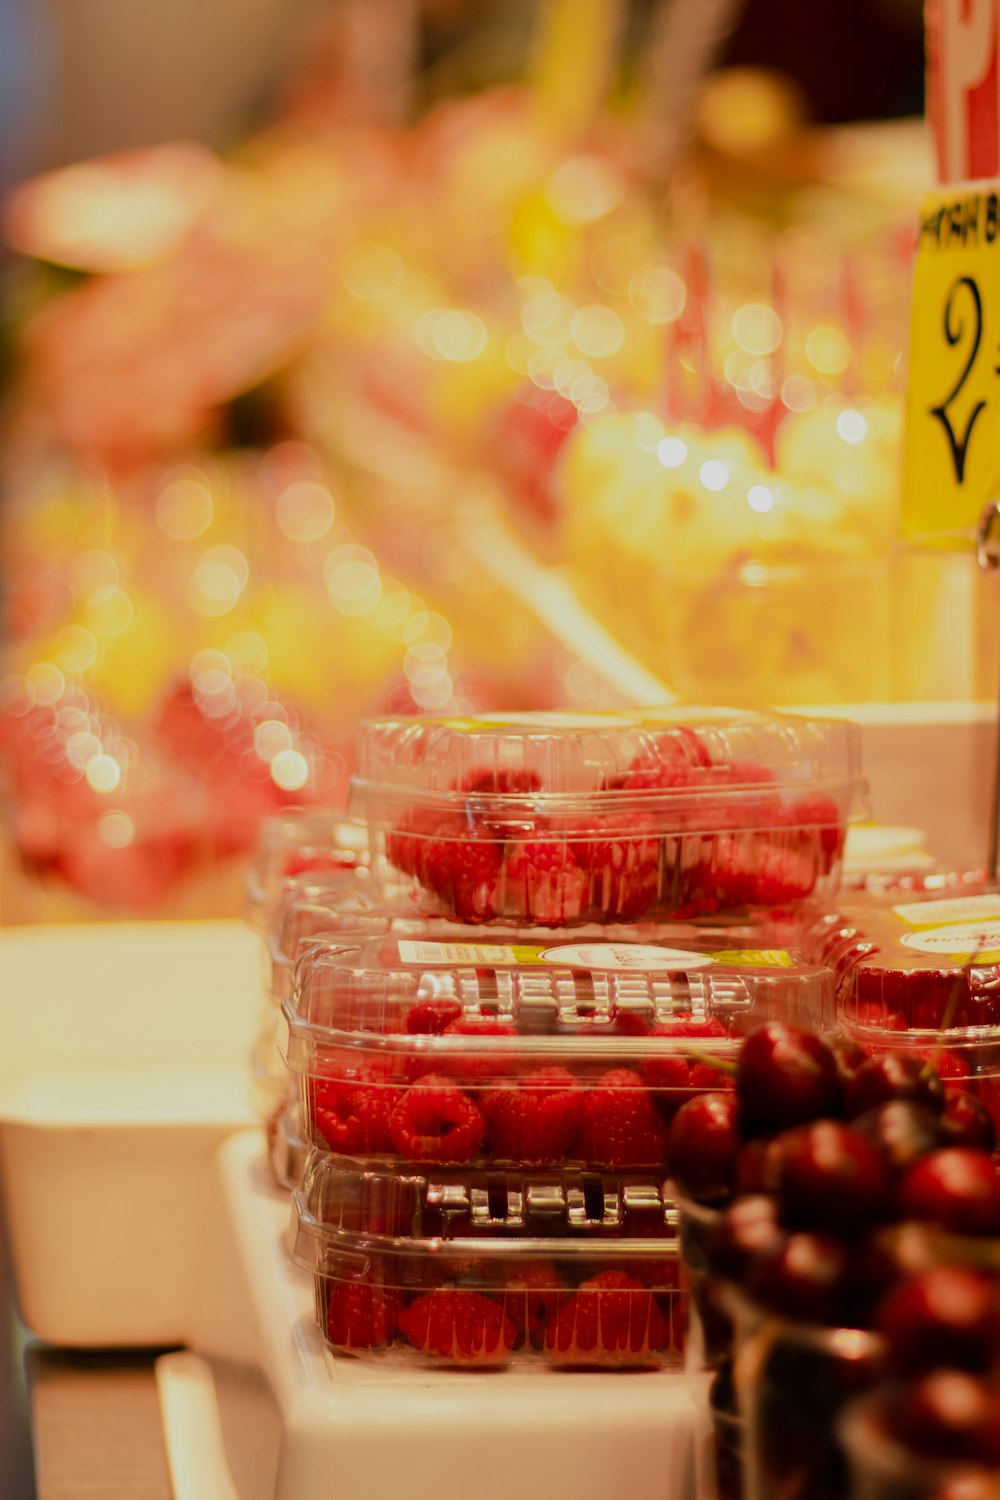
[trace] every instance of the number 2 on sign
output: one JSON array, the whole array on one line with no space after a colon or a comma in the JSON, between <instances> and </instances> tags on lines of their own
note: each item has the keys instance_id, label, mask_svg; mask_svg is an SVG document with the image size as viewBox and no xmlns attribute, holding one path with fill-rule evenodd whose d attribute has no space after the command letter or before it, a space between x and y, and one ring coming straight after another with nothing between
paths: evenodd
<instances>
[{"instance_id":1,"label":"number 2 on sign","mask_svg":"<svg viewBox=\"0 0 1000 1500\"><path fill-rule=\"evenodd\" d=\"M1000 492L1000 393L997 389L1000 337L1000 181L979 184L965 191L941 190L923 199L919 215L908 364L901 526L904 537L927 545L968 546L986 500Z\"/></svg>"},{"instance_id":2,"label":"number 2 on sign","mask_svg":"<svg viewBox=\"0 0 1000 1500\"><path fill-rule=\"evenodd\" d=\"M975 278L966 275L958 277L950 288L944 310L943 328L946 341L953 348L966 338L966 325L960 309L956 310L956 302L971 299L974 323L971 333L971 342L965 362L954 385L940 404L929 408L930 415L941 423L948 443L956 481L959 485L964 482L967 454L975 423L986 406L986 400L980 399L974 406L965 425L964 432L958 433L952 423L950 408L961 392L973 368L982 339L983 323L982 299ZM968 298L962 298L963 289L967 290Z\"/></svg>"}]
</instances>

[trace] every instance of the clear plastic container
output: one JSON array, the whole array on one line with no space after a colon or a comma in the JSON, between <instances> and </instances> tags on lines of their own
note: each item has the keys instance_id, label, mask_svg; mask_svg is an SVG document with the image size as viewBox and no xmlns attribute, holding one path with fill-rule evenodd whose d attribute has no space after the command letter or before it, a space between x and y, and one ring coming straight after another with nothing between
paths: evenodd
<instances>
[{"instance_id":1,"label":"clear plastic container","mask_svg":"<svg viewBox=\"0 0 1000 1500\"><path fill-rule=\"evenodd\" d=\"M275 910L267 943L266 992L277 1005L293 990L295 964L308 947L329 947L383 937L463 944L484 935L447 917L420 915L412 899L385 901L372 887L367 870L359 870L353 880L340 876L295 879L283 894ZM758 919L689 923L594 924L573 930L574 940L635 944L699 942L711 937L716 948L751 947L780 947L792 930L789 921ZM533 944L566 942L566 929L492 926L487 935L490 944L515 945L527 939Z\"/></svg>"},{"instance_id":2,"label":"clear plastic container","mask_svg":"<svg viewBox=\"0 0 1000 1500\"><path fill-rule=\"evenodd\" d=\"M695 1453L696 1490L700 1500L741 1500L743 1492L743 1457L746 1444L746 1423L739 1410L733 1379L734 1327L724 1284L713 1270L709 1250L712 1235L721 1216L720 1210L677 1194L680 1283L686 1309L685 1368L691 1375L711 1371L710 1383L696 1382L693 1393L705 1416Z\"/></svg>"},{"instance_id":3,"label":"clear plastic container","mask_svg":"<svg viewBox=\"0 0 1000 1500\"><path fill-rule=\"evenodd\" d=\"M881 1371L882 1339L868 1330L790 1322L735 1295L730 1299L735 1321L735 1380L740 1413L744 1421L743 1492L748 1500L851 1500L852 1493L845 1454L838 1430L838 1416L850 1400L871 1388Z\"/></svg>"},{"instance_id":4,"label":"clear plastic container","mask_svg":"<svg viewBox=\"0 0 1000 1500\"><path fill-rule=\"evenodd\" d=\"M347 875L367 863L367 835L364 827L346 820L342 811L326 809L305 809L291 811L266 819L262 825L255 859L247 878L246 899L247 920L255 930L265 931L283 892L287 893L290 882L307 875L326 876Z\"/></svg>"},{"instance_id":5,"label":"clear plastic container","mask_svg":"<svg viewBox=\"0 0 1000 1500\"><path fill-rule=\"evenodd\" d=\"M831 965L838 973L838 1012L846 1024L900 1033L910 1030L923 1033L1000 1028L1000 893L963 892L900 894L878 901L848 905L816 922L803 939L805 951L814 961Z\"/></svg>"},{"instance_id":6,"label":"clear plastic container","mask_svg":"<svg viewBox=\"0 0 1000 1500\"><path fill-rule=\"evenodd\" d=\"M309 1153L309 1146L301 1134L297 1099L293 1095L284 1097L266 1123L266 1136L268 1163L274 1182L282 1188L293 1189L299 1186L304 1179Z\"/></svg>"},{"instance_id":7,"label":"clear plastic container","mask_svg":"<svg viewBox=\"0 0 1000 1500\"><path fill-rule=\"evenodd\" d=\"M887 1419L887 1392L879 1389L850 1403L842 1412L839 1424L839 1439L846 1454L850 1477L850 1500L935 1500L943 1494L962 1500L963 1490L948 1488L960 1480L986 1479L990 1471L968 1464L942 1463L914 1453L891 1436ZM985 1483L982 1489L965 1491L970 1500L984 1500L992 1492ZM1000 1497L1000 1475L993 1474L994 1500Z\"/></svg>"},{"instance_id":8,"label":"clear plastic container","mask_svg":"<svg viewBox=\"0 0 1000 1500\"><path fill-rule=\"evenodd\" d=\"M314 1157L293 1202L292 1259L315 1274L317 1324L334 1352L391 1361L469 1368L533 1365L563 1369L656 1369L681 1363L684 1309L679 1287L673 1210L657 1176L633 1179L572 1172L557 1174L422 1172L384 1174L328 1157Z\"/></svg>"},{"instance_id":9,"label":"clear plastic container","mask_svg":"<svg viewBox=\"0 0 1000 1500\"><path fill-rule=\"evenodd\" d=\"M617 1170L661 1168L669 1121L686 1098L727 1085L743 1032L770 1018L823 1027L833 1019L833 975L803 963L790 951L714 949L715 936L679 947L594 941L533 946L529 936L518 945L452 944L390 938L307 951L298 966L294 993L282 1003L284 1060L300 1080L303 1132L319 1149L398 1162L568 1164Z\"/></svg>"},{"instance_id":10,"label":"clear plastic container","mask_svg":"<svg viewBox=\"0 0 1000 1500\"><path fill-rule=\"evenodd\" d=\"M745 908L759 909L830 897L837 887L848 819L865 811L856 726L837 721L692 709L623 714L499 716L491 720L375 719L362 724L350 814L368 822L375 879L406 882L427 906L465 922L556 926L699 917Z\"/></svg>"},{"instance_id":11,"label":"clear plastic container","mask_svg":"<svg viewBox=\"0 0 1000 1500\"><path fill-rule=\"evenodd\" d=\"M1000 1141L1000 1027L983 1030L956 1030L943 1033L929 1030L845 1026L841 1028L843 1033L862 1046L870 1055L877 1056L887 1051L909 1053L932 1065L941 1077L946 1093L952 1090L966 1091L978 1098L991 1115Z\"/></svg>"}]
</instances>

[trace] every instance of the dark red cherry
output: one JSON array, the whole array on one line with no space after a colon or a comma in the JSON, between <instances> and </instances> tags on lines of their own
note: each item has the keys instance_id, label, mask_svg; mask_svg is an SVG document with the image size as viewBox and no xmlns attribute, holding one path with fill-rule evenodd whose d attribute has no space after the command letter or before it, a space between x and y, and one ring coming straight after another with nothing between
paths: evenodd
<instances>
[{"instance_id":1,"label":"dark red cherry","mask_svg":"<svg viewBox=\"0 0 1000 1500\"><path fill-rule=\"evenodd\" d=\"M727 1280L743 1281L751 1264L761 1255L774 1253L782 1247L788 1237L778 1218L777 1204L772 1196L755 1195L737 1199L723 1211L710 1232L706 1247L706 1255L711 1271Z\"/></svg>"},{"instance_id":2,"label":"dark red cherry","mask_svg":"<svg viewBox=\"0 0 1000 1500\"><path fill-rule=\"evenodd\" d=\"M777 1157L775 1140L757 1139L743 1143L737 1155L735 1189L738 1194L769 1194L775 1192Z\"/></svg>"},{"instance_id":3,"label":"dark red cherry","mask_svg":"<svg viewBox=\"0 0 1000 1500\"><path fill-rule=\"evenodd\" d=\"M850 1259L845 1246L832 1237L808 1232L791 1234L783 1245L768 1254L761 1255L751 1267L747 1279L747 1287L754 1300L794 1320L832 1325L841 1324L848 1314L850 1299Z\"/></svg>"},{"instance_id":4,"label":"dark red cherry","mask_svg":"<svg viewBox=\"0 0 1000 1500\"><path fill-rule=\"evenodd\" d=\"M860 1287L872 1306L880 1304L884 1297L902 1283L936 1268L941 1262L939 1231L923 1223L911 1222L891 1227L880 1227L869 1233L862 1242L857 1256L857 1272Z\"/></svg>"},{"instance_id":5,"label":"dark red cherry","mask_svg":"<svg viewBox=\"0 0 1000 1500\"><path fill-rule=\"evenodd\" d=\"M875 1107L852 1121L852 1129L873 1145L881 1154L892 1172L901 1173L914 1161L934 1150L944 1142L940 1118L934 1111L911 1101L896 1099Z\"/></svg>"},{"instance_id":6,"label":"dark red cherry","mask_svg":"<svg viewBox=\"0 0 1000 1500\"><path fill-rule=\"evenodd\" d=\"M935 1490L931 1500L1000 1500L1000 1483L988 1474L980 1472L960 1475L947 1482L940 1488Z\"/></svg>"},{"instance_id":7,"label":"dark red cherry","mask_svg":"<svg viewBox=\"0 0 1000 1500\"><path fill-rule=\"evenodd\" d=\"M837 1062L829 1048L817 1035L780 1023L769 1023L751 1034L744 1043L739 1055L735 1089L740 1102L742 1131L745 1137L774 1133L814 1119L839 1115L842 1111L842 1084Z\"/></svg>"},{"instance_id":8,"label":"dark red cherry","mask_svg":"<svg viewBox=\"0 0 1000 1500\"><path fill-rule=\"evenodd\" d=\"M859 1068L846 1090L846 1110L849 1118L854 1118L892 1099L903 1099L940 1111L944 1102L944 1090L940 1079L924 1060L914 1055L902 1052L888 1052L869 1060Z\"/></svg>"},{"instance_id":9,"label":"dark red cherry","mask_svg":"<svg viewBox=\"0 0 1000 1500\"><path fill-rule=\"evenodd\" d=\"M878 1216L885 1207L889 1183L889 1166L874 1145L840 1121L818 1120L789 1132L777 1140L777 1192L781 1221L790 1228L825 1230L843 1234Z\"/></svg>"},{"instance_id":10,"label":"dark red cherry","mask_svg":"<svg viewBox=\"0 0 1000 1500\"><path fill-rule=\"evenodd\" d=\"M958 1235L989 1236L1000 1234L1000 1178L989 1154L962 1147L949 1147L934 1152L912 1164L907 1170L899 1185L896 1208L898 1217L932 1223Z\"/></svg>"},{"instance_id":11,"label":"dark red cherry","mask_svg":"<svg viewBox=\"0 0 1000 1500\"><path fill-rule=\"evenodd\" d=\"M668 1131L666 1151L671 1176L681 1193L703 1203L720 1203L731 1197L734 1189L736 1157L739 1145L738 1106L735 1094L729 1091L722 1093L706 1093L687 1101L677 1112Z\"/></svg>"},{"instance_id":12,"label":"dark red cherry","mask_svg":"<svg viewBox=\"0 0 1000 1500\"><path fill-rule=\"evenodd\" d=\"M974 1376L958 1370L939 1369L921 1378L888 1401L886 1416L891 1433L915 1452L929 1458L994 1465L1000 1458L1000 1396Z\"/></svg>"},{"instance_id":13,"label":"dark red cherry","mask_svg":"<svg viewBox=\"0 0 1000 1500\"><path fill-rule=\"evenodd\" d=\"M834 1056L844 1089L864 1063L868 1060L870 1055L866 1049L853 1039L837 1033L830 1033L823 1036L824 1041Z\"/></svg>"},{"instance_id":14,"label":"dark red cherry","mask_svg":"<svg viewBox=\"0 0 1000 1500\"><path fill-rule=\"evenodd\" d=\"M996 1131L992 1116L982 1101L966 1090L949 1090L946 1095L945 1105L941 1118L941 1131L944 1143L955 1145L967 1146L990 1152L996 1147Z\"/></svg>"},{"instance_id":15,"label":"dark red cherry","mask_svg":"<svg viewBox=\"0 0 1000 1500\"><path fill-rule=\"evenodd\" d=\"M904 1378L945 1366L979 1374L989 1369L1000 1343L1000 1294L996 1283L975 1269L959 1266L939 1266L895 1289L877 1311L876 1326L885 1338L889 1368Z\"/></svg>"}]
</instances>

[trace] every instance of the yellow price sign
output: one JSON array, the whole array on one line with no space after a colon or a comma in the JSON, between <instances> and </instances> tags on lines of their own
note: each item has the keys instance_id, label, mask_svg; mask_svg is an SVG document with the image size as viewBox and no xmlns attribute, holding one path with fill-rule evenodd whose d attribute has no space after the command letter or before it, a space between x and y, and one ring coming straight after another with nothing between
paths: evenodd
<instances>
[{"instance_id":1,"label":"yellow price sign","mask_svg":"<svg viewBox=\"0 0 1000 1500\"><path fill-rule=\"evenodd\" d=\"M991 498L1000 499L1000 184L978 184L975 189L932 194L922 203L914 281L907 396L903 497L903 532L909 538L921 537L941 545L969 543L983 508Z\"/></svg>"}]
</instances>

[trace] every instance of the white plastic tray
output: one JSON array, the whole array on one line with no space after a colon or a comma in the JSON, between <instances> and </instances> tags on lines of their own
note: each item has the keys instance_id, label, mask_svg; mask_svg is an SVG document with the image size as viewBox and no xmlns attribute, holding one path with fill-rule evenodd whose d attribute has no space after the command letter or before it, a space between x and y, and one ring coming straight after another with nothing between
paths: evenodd
<instances>
[{"instance_id":1,"label":"white plastic tray","mask_svg":"<svg viewBox=\"0 0 1000 1500\"><path fill-rule=\"evenodd\" d=\"M236 921L14 928L0 930L0 998L3 1044L0 1054L0 1167L18 1299L24 1321L39 1336L59 1345L81 1347L162 1345L186 1341L191 1326L206 1220L213 1207L213 1155L224 1136L254 1121L247 1095L247 1058L258 1015L258 941Z\"/></svg>"},{"instance_id":2,"label":"white plastic tray","mask_svg":"<svg viewBox=\"0 0 1000 1500\"><path fill-rule=\"evenodd\" d=\"M220 1210L211 1244L206 1244L205 1274L192 1345L210 1361L245 1361L264 1375L272 1393L279 1433L274 1461L273 1500L329 1500L334 1485L338 1500L366 1500L400 1494L411 1500L496 1500L548 1500L565 1493L584 1500L686 1500L693 1495L693 1440L698 1419L691 1380L680 1372L594 1374L547 1371L475 1373L389 1369L329 1354L314 1324L312 1277L292 1266L285 1251L290 1201L270 1184L257 1132L230 1138L219 1151ZM225 1385L216 1382L224 1428L226 1424ZM235 1475L240 1454L232 1452L229 1469Z\"/></svg>"}]
</instances>

